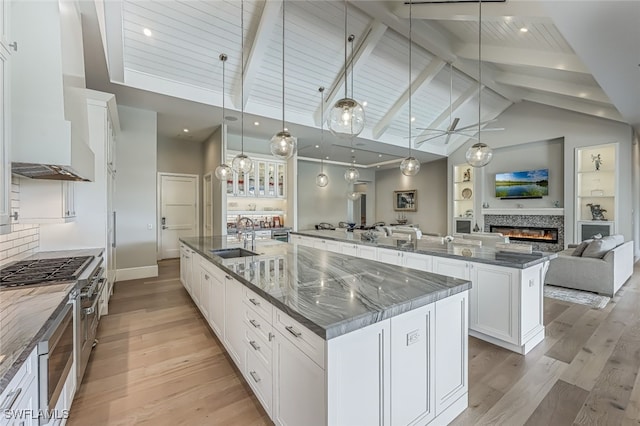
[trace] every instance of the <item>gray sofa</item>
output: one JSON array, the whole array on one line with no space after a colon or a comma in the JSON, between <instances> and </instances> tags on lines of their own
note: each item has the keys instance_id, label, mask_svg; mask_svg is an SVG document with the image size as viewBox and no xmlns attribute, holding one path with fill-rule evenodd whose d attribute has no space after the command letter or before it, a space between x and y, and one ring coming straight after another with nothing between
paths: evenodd
<instances>
[{"instance_id":1,"label":"gray sofa","mask_svg":"<svg viewBox=\"0 0 640 426\"><path fill-rule=\"evenodd\" d=\"M624 238L620 234L595 240L588 240L575 247L569 248L558 253L558 257L551 261L545 279L545 284L599 293L604 295L613 296L633 273L634 254L632 241L624 242Z\"/></svg>"}]
</instances>

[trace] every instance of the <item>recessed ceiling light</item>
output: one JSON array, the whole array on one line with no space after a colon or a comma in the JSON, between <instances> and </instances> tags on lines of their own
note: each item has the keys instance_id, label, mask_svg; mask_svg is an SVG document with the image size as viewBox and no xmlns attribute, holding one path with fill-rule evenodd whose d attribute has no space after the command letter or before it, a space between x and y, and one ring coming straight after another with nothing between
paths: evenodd
<instances>
[{"instance_id":1,"label":"recessed ceiling light","mask_svg":"<svg viewBox=\"0 0 640 426\"><path fill-rule=\"evenodd\" d=\"M528 31L528 28L524 27L522 27L521 29L520 27L520 32L525 33L529 32Z\"/></svg>"},{"instance_id":2,"label":"recessed ceiling light","mask_svg":"<svg viewBox=\"0 0 640 426\"><path fill-rule=\"evenodd\" d=\"M375 167L379 168L382 166L378 165Z\"/></svg>"},{"instance_id":3,"label":"recessed ceiling light","mask_svg":"<svg viewBox=\"0 0 640 426\"><path fill-rule=\"evenodd\" d=\"M378 157L381 158L382 156L382 154L379 154Z\"/></svg>"},{"instance_id":4,"label":"recessed ceiling light","mask_svg":"<svg viewBox=\"0 0 640 426\"><path fill-rule=\"evenodd\" d=\"M513 19L513 17L511 16L505 16L504 18L506 22L511 22Z\"/></svg>"},{"instance_id":5,"label":"recessed ceiling light","mask_svg":"<svg viewBox=\"0 0 640 426\"><path fill-rule=\"evenodd\" d=\"M411 117L411 122L413 122L417 119L415 117Z\"/></svg>"},{"instance_id":6,"label":"recessed ceiling light","mask_svg":"<svg viewBox=\"0 0 640 426\"><path fill-rule=\"evenodd\" d=\"M326 160L330 160L328 159L331 157L327 156L325 158Z\"/></svg>"},{"instance_id":7,"label":"recessed ceiling light","mask_svg":"<svg viewBox=\"0 0 640 426\"><path fill-rule=\"evenodd\" d=\"M188 133L189 131L189 129L188 128L184 128L183 131L184 133Z\"/></svg>"},{"instance_id":8,"label":"recessed ceiling light","mask_svg":"<svg viewBox=\"0 0 640 426\"><path fill-rule=\"evenodd\" d=\"M144 28L143 31L144 35L148 37L151 37L153 33L152 33L150 29L146 28Z\"/></svg>"},{"instance_id":9,"label":"recessed ceiling light","mask_svg":"<svg viewBox=\"0 0 640 426\"><path fill-rule=\"evenodd\" d=\"M257 121L255 121L254 124L255 126L259 126L261 124Z\"/></svg>"},{"instance_id":10,"label":"recessed ceiling light","mask_svg":"<svg viewBox=\"0 0 640 426\"><path fill-rule=\"evenodd\" d=\"M351 149L351 153L354 153L356 151L353 149Z\"/></svg>"},{"instance_id":11,"label":"recessed ceiling light","mask_svg":"<svg viewBox=\"0 0 640 426\"><path fill-rule=\"evenodd\" d=\"M319 145L317 144L316 143L315 148L319 148Z\"/></svg>"},{"instance_id":12,"label":"recessed ceiling light","mask_svg":"<svg viewBox=\"0 0 640 426\"><path fill-rule=\"evenodd\" d=\"M363 101L362 104L362 106L366 107L368 104L368 102L367 101Z\"/></svg>"},{"instance_id":13,"label":"recessed ceiling light","mask_svg":"<svg viewBox=\"0 0 640 426\"><path fill-rule=\"evenodd\" d=\"M286 127L282 130L287 131L288 131L288 127L287 129Z\"/></svg>"}]
</instances>

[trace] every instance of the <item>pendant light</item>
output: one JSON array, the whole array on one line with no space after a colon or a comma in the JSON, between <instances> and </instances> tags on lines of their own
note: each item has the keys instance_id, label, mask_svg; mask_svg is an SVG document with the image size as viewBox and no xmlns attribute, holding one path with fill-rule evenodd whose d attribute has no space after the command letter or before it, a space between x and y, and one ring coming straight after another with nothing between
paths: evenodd
<instances>
[{"instance_id":1,"label":"pendant light","mask_svg":"<svg viewBox=\"0 0 640 426\"><path fill-rule=\"evenodd\" d=\"M361 198L362 194L362 193L354 191L347 191L346 194L347 199L352 200L350 201L355 201Z\"/></svg>"},{"instance_id":2,"label":"pendant light","mask_svg":"<svg viewBox=\"0 0 640 426\"><path fill-rule=\"evenodd\" d=\"M345 172L344 176L345 180L349 183L353 183L357 181L359 178L359 173L357 169L355 167L355 158L356 157L352 156L352 165Z\"/></svg>"},{"instance_id":3,"label":"pendant light","mask_svg":"<svg viewBox=\"0 0 640 426\"><path fill-rule=\"evenodd\" d=\"M283 0L282 7L282 130L275 134L270 141L270 152L276 157L282 159L288 159L292 157L296 149L295 140L286 128L285 123L285 5L286 1Z\"/></svg>"},{"instance_id":4,"label":"pendant light","mask_svg":"<svg viewBox=\"0 0 640 426\"><path fill-rule=\"evenodd\" d=\"M481 142L481 95L482 91L481 76L481 44L482 22L482 0L479 0L479 12L478 35L478 83L479 87L478 94L478 131L477 138L478 142L471 146L466 152L466 159L468 164L475 168L483 167L491 161L493 154L492 149L487 145Z\"/></svg>"},{"instance_id":5,"label":"pendant light","mask_svg":"<svg viewBox=\"0 0 640 426\"><path fill-rule=\"evenodd\" d=\"M321 151L321 166L320 173L316 177L316 185L319 187L326 187L329 181L328 177L324 172L324 108L322 108L324 104L324 95L323 93L325 89L324 87L320 87L318 90L321 96L321 142L320 141Z\"/></svg>"},{"instance_id":6,"label":"pendant light","mask_svg":"<svg viewBox=\"0 0 640 426\"><path fill-rule=\"evenodd\" d=\"M364 109L361 104L354 99L348 97L347 76L348 63L347 58L347 0L343 1L345 7L344 26L344 97L336 102L330 112L328 120L328 127L333 134L341 138L354 138L362 132L365 122L365 116Z\"/></svg>"},{"instance_id":7,"label":"pendant light","mask_svg":"<svg viewBox=\"0 0 640 426\"><path fill-rule=\"evenodd\" d=\"M242 0L241 3L241 74L241 98L242 102L241 107L241 153L234 158L232 162L232 168L235 173L249 173L253 167L253 162L248 156L244 154L244 73L245 69L244 64L244 0Z\"/></svg>"},{"instance_id":8,"label":"pendant light","mask_svg":"<svg viewBox=\"0 0 640 426\"><path fill-rule=\"evenodd\" d=\"M420 169L420 163L416 158L412 156L412 81L412 0L409 3L409 94L408 98L409 112L409 117L408 121L409 125L409 155L407 158L403 159L400 165L400 169L403 175L408 176L416 176Z\"/></svg>"},{"instance_id":9,"label":"pendant light","mask_svg":"<svg viewBox=\"0 0 640 426\"><path fill-rule=\"evenodd\" d=\"M218 56L222 64L222 125L221 129L222 145L222 161L220 165L215 168L215 175L218 180L222 182L226 182L233 172L230 166L226 164L225 159L226 159L227 137L224 126L225 120L225 63L228 58L226 54L223 53Z\"/></svg>"}]
</instances>

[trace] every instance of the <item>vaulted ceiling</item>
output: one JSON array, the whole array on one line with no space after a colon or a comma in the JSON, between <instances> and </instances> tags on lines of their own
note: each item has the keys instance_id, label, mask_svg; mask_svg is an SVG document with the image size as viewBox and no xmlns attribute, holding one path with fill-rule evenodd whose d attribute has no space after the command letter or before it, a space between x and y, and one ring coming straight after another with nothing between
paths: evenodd
<instances>
[{"instance_id":1,"label":"vaulted ceiling","mask_svg":"<svg viewBox=\"0 0 640 426\"><path fill-rule=\"evenodd\" d=\"M122 1L101 2L97 15L108 63L109 81L120 84L117 90L137 89L162 95L157 102L174 102L173 98L188 100L189 108L165 109L159 104L159 135L203 140L221 120L220 106L224 94L228 117L240 117L239 111L245 107L245 134L266 140L282 126L282 0L245 0L244 5L244 56L241 47L241 4L239 0L216 1ZM481 121L491 120L515 102L527 100L618 121L624 120L538 1L482 2L481 106L478 110L478 3L461 1L456 3L420 2L413 3L412 91L413 145L423 162L447 155L469 139L459 134L422 141L434 135L423 128L447 129L454 118L460 118L456 128L472 126L472 135L477 128L479 113ZM349 1L347 33L356 37L346 53L353 72L348 74L349 90L360 102L366 102L366 129L354 142L337 141L327 134L327 141L338 147L334 160L349 161L350 145L356 150L399 158L406 155L409 130L408 5L399 1ZM319 158L322 154L314 147L318 143L321 111L327 111L344 93L344 2L314 0L285 2L285 123L299 140L300 156ZM221 52L228 55L223 94ZM240 120L229 123L231 133L240 133ZM319 86L325 87L325 102L321 105ZM379 155L362 155L372 165ZM245 63L244 98L241 74L241 64ZM121 96L130 103L135 96Z\"/></svg>"}]
</instances>

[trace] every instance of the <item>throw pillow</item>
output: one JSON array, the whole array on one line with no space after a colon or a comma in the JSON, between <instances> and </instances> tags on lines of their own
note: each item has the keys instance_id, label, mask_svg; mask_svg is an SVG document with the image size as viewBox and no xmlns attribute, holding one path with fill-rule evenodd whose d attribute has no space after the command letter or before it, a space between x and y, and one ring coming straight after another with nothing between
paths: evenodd
<instances>
[{"instance_id":1,"label":"throw pillow","mask_svg":"<svg viewBox=\"0 0 640 426\"><path fill-rule=\"evenodd\" d=\"M624 243L624 236L620 235L621 234L618 234L609 236L603 238L603 240L610 240L614 242L616 247Z\"/></svg>"},{"instance_id":2,"label":"throw pillow","mask_svg":"<svg viewBox=\"0 0 640 426\"><path fill-rule=\"evenodd\" d=\"M578 257L583 256L583 252L584 252L589 243L593 241L593 239L587 239L589 240L585 240L578 245L576 247L572 254L572 256L576 256Z\"/></svg>"},{"instance_id":3,"label":"throw pillow","mask_svg":"<svg viewBox=\"0 0 640 426\"><path fill-rule=\"evenodd\" d=\"M616 247L616 241L608 239L598 239L589 243L583 252L582 257L597 258L603 258L608 252Z\"/></svg>"}]
</instances>

